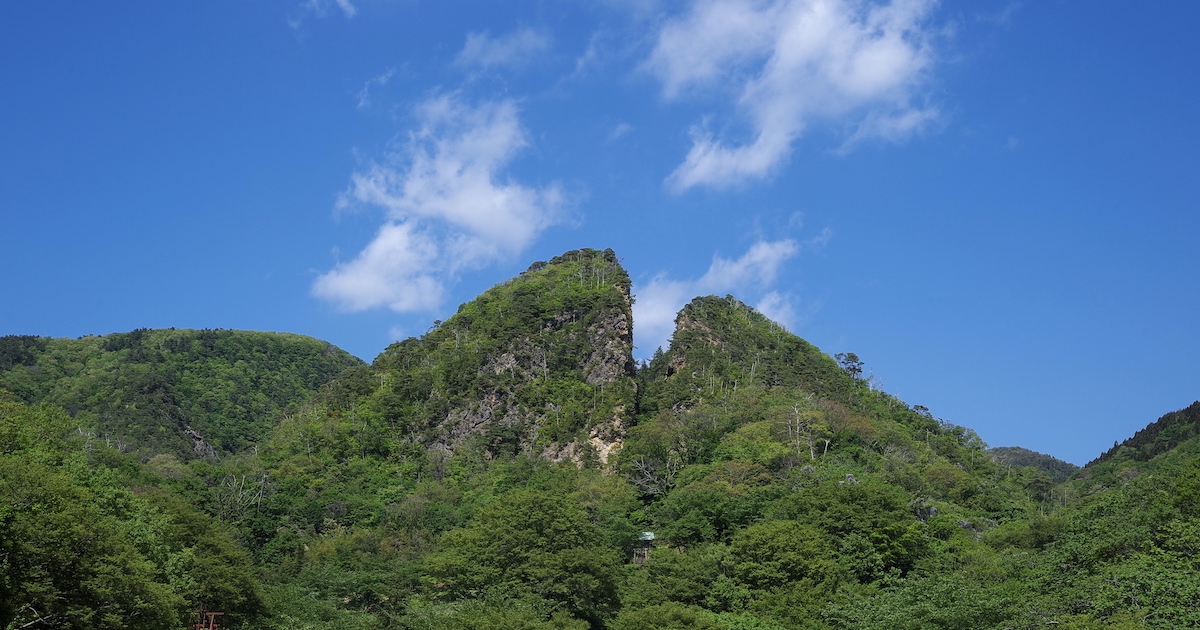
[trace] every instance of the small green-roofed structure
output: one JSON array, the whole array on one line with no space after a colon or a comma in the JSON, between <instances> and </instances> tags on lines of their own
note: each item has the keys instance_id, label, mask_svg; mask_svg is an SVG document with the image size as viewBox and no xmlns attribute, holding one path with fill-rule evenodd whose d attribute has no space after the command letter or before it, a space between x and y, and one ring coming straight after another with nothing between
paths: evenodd
<instances>
[{"instance_id":1,"label":"small green-roofed structure","mask_svg":"<svg viewBox=\"0 0 1200 630\"><path fill-rule=\"evenodd\" d=\"M643 532L641 535L637 544L634 548L633 557L634 564L642 564L648 561L650 551L654 544L655 536L654 532Z\"/></svg>"}]
</instances>

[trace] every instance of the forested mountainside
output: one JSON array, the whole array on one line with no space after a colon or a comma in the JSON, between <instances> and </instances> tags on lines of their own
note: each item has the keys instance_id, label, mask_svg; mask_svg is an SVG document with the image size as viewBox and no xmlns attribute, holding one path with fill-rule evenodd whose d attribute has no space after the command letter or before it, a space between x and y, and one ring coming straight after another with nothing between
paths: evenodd
<instances>
[{"instance_id":1,"label":"forested mountainside","mask_svg":"<svg viewBox=\"0 0 1200 630\"><path fill-rule=\"evenodd\" d=\"M1059 484L1056 464L1022 450L989 451L974 433L870 386L857 354L827 355L732 297L700 296L679 313L671 346L640 367L632 361L629 278L611 251L577 249L491 289L422 336L391 345L369 366L346 361L338 376L257 415L225 416L250 448L221 447L213 458L148 447L118 449L81 425L114 409L115 394L99 384L91 397L53 397L75 373L31 382L47 351L26 339L2 347L6 369L0 414L0 621L5 628L183 628L189 611L201 605L224 612L223 627L252 629L697 628L736 630L814 628L1171 628L1200 626L1200 438L1179 439L1147 459L1095 462ZM200 409L203 392L175 385L178 410Z\"/></svg>"},{"instance_id":2,"label":"forested mountainside","mask_svg":"<svg viewBox=\"0 0 1200 630\"><path fill-rule=\"evenodd\" d=\"M1200 401L1196 401L1187 408L1168 413L1122 442L1099 456L1089 466L1111 461L1122 461L1145 462L1176 447L1200 434Z\"/></svg>"},{"instance_id":3,"label":"forested mountainside","mask_svg":"<svg viewBox=\"0 0 1200 630\"><path fill-rule=\"evenodd\" d=\"M998 464L1008 466L1026 466L1035 468L1048 474L1051 480L1056 483L1061 482L1071 477L1080 467L1076 465L1051 456L1020 447L996 447L987 449L988 456Z\"/></svg>"},{"instance_id":4,"label":"forested mountainside","mask_svg":"<svg viewBox=\"0 0 1200 630\"><path fill-rule=\"evenodd\" d=\"M166 452L186 459L235 452L265 438L282 410L301 402L348 367L363 362L326 342L293 334L216 330L137 330L126 333L70 339L17 336L0 337L0 386L27 404L48 403L64 409L78 420L81 429L127 453L145 457Z\"/></svg>"}]
</instances>

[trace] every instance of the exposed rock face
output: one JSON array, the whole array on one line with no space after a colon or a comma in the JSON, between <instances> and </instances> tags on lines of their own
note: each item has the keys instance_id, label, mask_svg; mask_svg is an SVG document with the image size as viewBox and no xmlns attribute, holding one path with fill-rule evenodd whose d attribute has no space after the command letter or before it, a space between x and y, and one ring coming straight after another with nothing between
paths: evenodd
<instances>
[{"instance_id":1,"label":"exposed rock face","mask_svg":"<svg viewBox=\"0 0 1200 630\"><path fill-rule=\"evenodd\" d=\"M193 450L197 457L207 459L216 459L216 454L214 449L202 435L190 427L186 427L183 432L185 436L193 440Z\"/></svg>"},{"instance_id":2,"label":"exposed rock face","mask_svg":"<svg viewBox=\"0 0 1200 630\"><path fill-rule=\"evenodd\" d=\"M586 335L592 350L583 369L586 382L593 385L610 384L631 377L634 373L634 366L631 353L632 349L631 302L630 295L626 291L623 295L625 306L623 311L610 313L600 321L588 327Z\"/></svg>"},{"instance_id":3,"label":"exposed rock face","mask_svg":"<svg viewBox=\"0 0 1200 630\"><path fill-rule=\"evenodd\" d=\"M632 304L629 279L611 251L583 250L569 252L546 263L535 263L525 272L461 306L457 314L422 337L395 344L376 360L374 369L394 383L389 411L403 429L423 432L425 444L451 455L479 448L486 458L519 453L559 461L607 463L620 445L634 408L635 373L632 355Z\"/></svg>"},{"instance_id":4,"label":"exposed rock face","mask_svg":"<svg viewBox=\"0 0 1200 630\"><path fill-rule=\"evenodd\" d=\"M625 428L619 417L614 416L612 422L606 425L604 424L594 427L589 438L588 442L595 450L601 464L607 465L622 445L625 433ZM624 412L623 407L620 412Z\"/></svg>"}]
</instances>

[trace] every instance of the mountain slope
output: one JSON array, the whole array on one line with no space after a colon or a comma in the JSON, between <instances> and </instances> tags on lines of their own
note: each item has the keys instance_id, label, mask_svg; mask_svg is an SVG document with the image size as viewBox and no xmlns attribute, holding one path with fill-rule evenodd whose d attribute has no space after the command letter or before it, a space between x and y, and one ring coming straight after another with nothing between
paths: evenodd
<instances>
[{"instance_id":1,"label":"mountain slope","mask_svg":"<svg viewBox=\"0 0 1200 630\"><path fill-rule=\"evenodd\" d=\"M840 363L735 299L710 296L695 299L680 312L669 351L655 356L640 374L642 392L639 424L623 454L625 465L659 470L642 473L649 479L660 479L670 467L710 461L737 435L754 427L792 455L774 462L775 467L814 465L822 460L857 469L883 469L897 485L1002 513L1011 498L986 479L999 472L983 454L983 443L968 429L939 421L923 408L911 406L870 386L861 376L861 364L850 354Z\"/></svg>"},{"instance_id":2,"label":"mountain slope","mask_svg":"<svg viewBox=\"0 0 1200 630\"><path fill-rule=\"evenodd\" d=\"M549 459L604 460L619 441L634 411L634 376L630 279L611 251L580 249L533 265L519 276L490 289L422 336L395 343L378 356L368 370L355 371L333 385L320 402L334 408L361 407L386 434L429 447L443 458L474 450L489 458L520 453Z\"/></svg>"},{"instance_id":3,"label":"mountain slope","mask_svg":"<svg viewBox=\"0 0 1200 630\"><path fill-rule=\"evenodd\" d=\"M1087 465L1091 466L1111 460L1128 460L1142 462L1148 461L1190 439L1200 435L1200 400L1187 407L1164 415L1119 444L1116 444Z\"/></svg>"},{"instance_id":4,"label":"mountain slope","mask_svg":"<svg viewBox=\"0 0 1200 630\"><path fill-rule=\"evenodd\" d=\"M739 386L802 387L807 391L823 397L844 396L852 388L852 379L830 358L811 345L730 296L723 298L710 296L696 298L682 309L676 319L676 327L667 354L657 354L647 366L646 391L641 398L642 412L651 413L663 407L689 406Z\"/></svg>"}]
</instances>

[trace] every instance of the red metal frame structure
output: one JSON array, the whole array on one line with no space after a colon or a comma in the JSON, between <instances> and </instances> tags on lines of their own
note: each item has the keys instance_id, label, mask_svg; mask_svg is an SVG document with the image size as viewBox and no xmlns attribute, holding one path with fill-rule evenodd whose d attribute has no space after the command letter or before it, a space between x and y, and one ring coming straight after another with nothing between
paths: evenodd
<instances>
[{"instance_id":1,"label":"red metal frame structure","mask_svg":"<svg viewBox=\"0 0 1200 630\"><path fill-rule=\"evenodd\" d=\"M217 621L217 617L226 614L222 612L207 611L202 605L193 617L193 623L191 627L192 630L220 630L220 626Z\"/></svg>"}]
</instances>

